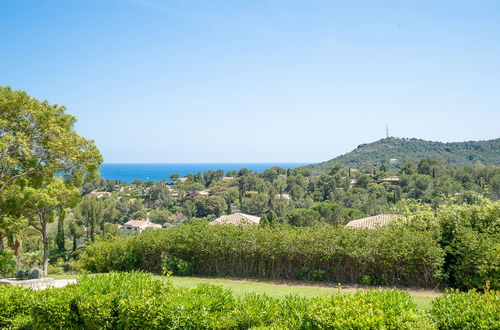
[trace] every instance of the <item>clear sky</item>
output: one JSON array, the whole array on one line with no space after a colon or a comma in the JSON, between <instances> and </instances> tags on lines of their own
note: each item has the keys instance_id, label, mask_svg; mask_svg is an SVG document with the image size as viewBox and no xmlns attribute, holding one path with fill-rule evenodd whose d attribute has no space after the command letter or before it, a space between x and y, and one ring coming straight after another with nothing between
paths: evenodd
<instances>
[{"instance_id":1,"label":"clear sky","mask_svg":"<svg viewBox=\"0 0 500 330\"><path fill-rule=\"evenodd\" d=\"M385 137L385 125L389 125L390 135L442 141L482 140L500 137L500 0L432 1L335 1L331 0L233 1L100 0L96 1L0 0L0 84L24 90L36 98L67 106L69 112L78 118L77 128L81 135L95 140L107 162L318 162L348 152L359 144Z\"/></svg>"}]
</instances>

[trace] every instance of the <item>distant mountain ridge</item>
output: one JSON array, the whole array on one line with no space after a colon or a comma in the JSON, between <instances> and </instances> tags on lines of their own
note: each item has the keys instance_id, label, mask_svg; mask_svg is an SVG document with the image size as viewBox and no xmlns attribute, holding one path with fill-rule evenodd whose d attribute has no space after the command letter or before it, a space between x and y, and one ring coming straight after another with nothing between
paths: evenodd
<instances>
[{"instance_id":1,"label":"distant mountain ridge","mask_svg":"<svg viewBox=\"0 0 500 330\"><path fill-rule=\"evenodd\" d=\"M307 166L315 172L321 172L338 163L354 168L384 164L389 167L395 167L409 160L417 162L424 158L429 158L433 159L440 158L444 159L450 164L458 166L472 165L478 161L487 166L500 166L500 138L490 140L480 141L455 142L447 143L429 141L413 138L401 138L389 137L370 143L360 145L353 151L324 162Z\"/></svg>"}]
</instances>

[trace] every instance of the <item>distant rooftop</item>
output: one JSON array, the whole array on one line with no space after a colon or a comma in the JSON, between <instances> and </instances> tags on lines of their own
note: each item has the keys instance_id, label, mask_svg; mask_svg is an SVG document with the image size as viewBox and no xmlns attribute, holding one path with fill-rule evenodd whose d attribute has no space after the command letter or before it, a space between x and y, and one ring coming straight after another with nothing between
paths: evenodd
<instances>
[{"instance_id":1,"label":"distant rooftop","mask_svg":"<svg viewBox=\"0 0 500 330\"><path fill-rule=\"evenodd\" d=\"M243 226L258 225L260 222L260 217L255 216L242 213L235 213L228 215L224 215L216 219L209 223L211 225L232 225Z\"/></svg>"},{"instance_id":2,"label":"distant rooftop","mask_svg":"<svg viewBox=\"0 0 500 330\"><path fill-rule=\"evenodd\" d=\"M376 227L385 225L391 221L392 220L398 217L398 215L388 214L379 214L381 215L377 215L363 218L350 221L346 226L347 227L358 228L362 228L375 229Z\"/></svg>"}]
</instances>

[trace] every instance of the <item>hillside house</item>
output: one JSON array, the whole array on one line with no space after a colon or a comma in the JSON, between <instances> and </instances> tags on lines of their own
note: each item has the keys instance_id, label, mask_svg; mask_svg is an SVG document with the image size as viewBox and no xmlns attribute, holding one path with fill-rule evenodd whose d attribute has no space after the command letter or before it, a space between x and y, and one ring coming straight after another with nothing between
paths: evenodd
<instances>
[{"instance_id":1,"label":"hillside house","mask_svg":"<svg viewBox=\"0 0 500 330\"><path fill-rule=\"evenodd\" d=\"M121 233L122 232L128 232L139 233L148 228L159 229L163 228L162 227L161 225L153 223L148 220L131 220L127 222L120 228Z\"/></svg>"},{"instance_id":2,"label":"hillside house","mask_svg":"<svg viewBox=\"0 0 500 330\"><path fill-rule=\"evenodd\" d=\"M101 198L106 196L110 196L111 194L111 192L97 191L93 191L89 193L88 194L89 197L93 196L97 198Z\"/></svg>"},{"instance_id":3,"label":"hillside house","mask_svg":"<svg viewBox=\"0 0 500 330\"><path fill-rule=\"evenodd\" d=\"M291 201L292 199L290 195L285 193L281 194L277 194L273 197L276 199L284 199L288 201Z\"/></svg>"},{"instance_id":4,"label":"hillside house","mask_svg":"<svg viewBox=\"0 0 500 330\"><path fill-rule=\"evenodd\" d=\"M378 180L374 180L371 182L378 184L388 182L386 183L395 184L399 184L400 178L396 176L391 176L393 177L390 177Z\"/></svg>"}]
</instances>

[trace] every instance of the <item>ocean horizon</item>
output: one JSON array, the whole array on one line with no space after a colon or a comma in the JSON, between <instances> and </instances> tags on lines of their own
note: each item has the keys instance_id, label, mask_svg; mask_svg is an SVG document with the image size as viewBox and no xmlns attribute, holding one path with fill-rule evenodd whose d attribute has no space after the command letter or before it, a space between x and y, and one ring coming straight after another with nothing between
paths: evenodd
<instances>
[{"instance_id":1,"label":"ocean horizon","mask_svg":"<svg viewBox=\"0 0 500 330\"><path fill-rule=\"evenodd\" d=\"M238 171L243 168L258 172L262 172L266 169L276 166L288 169L307 165L310 163L291 162L285 163L103 163L100 167L100 173L101 177L108 179L125 181L129 183L137 178L144 181L151 180L160 181L164 179L170 181L170 176L175 173L182 177L190 173L194 174L198 172L202 173L211 170Z\"/></svg>"}]
</instances>

